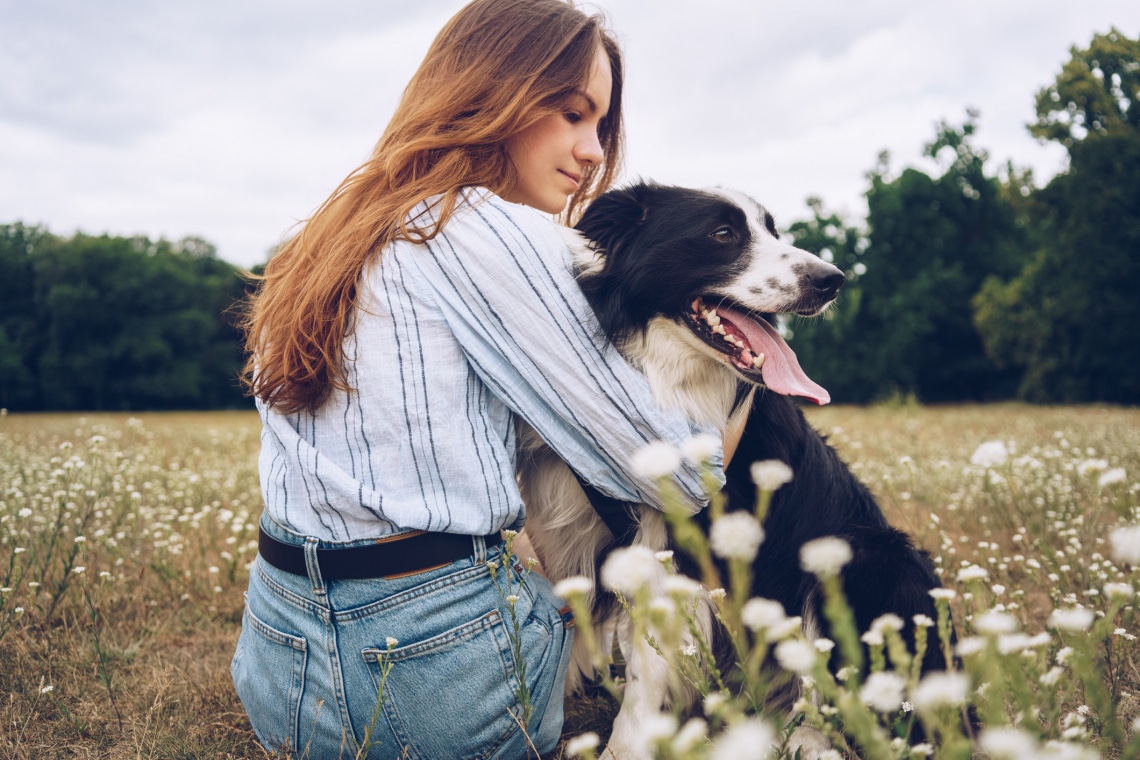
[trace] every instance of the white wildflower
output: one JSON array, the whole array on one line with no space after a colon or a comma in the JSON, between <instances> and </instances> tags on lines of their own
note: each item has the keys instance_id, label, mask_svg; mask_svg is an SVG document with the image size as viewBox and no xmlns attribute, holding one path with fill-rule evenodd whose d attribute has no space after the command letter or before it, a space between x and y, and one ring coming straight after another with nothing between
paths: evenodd
<instances>
[{"instance_id":1,"label":"white wildflower","mask_svg":"<svg viewBox=\"0 0 1140 760\"><path fill-rule=\"evenodd\" d=\"M943 707L955 707L965 703L969 689L969 678L964 674L956 672L936 672L928 675L922 679L915 689L912 698L915 708L920 712L929 714Z\"/></svg>"},{"instance_id":2,"label":"white wildflower","mask_svg":"<svg viewBox=\"0 0 1140 760\"><path fill-rule=\"evenodd\" d=\"M663 586L666 593L673 597L679 597L687 599L693 598L699 595L701 590L700 584L696 581L686 576L680 575L669 575L664 581Z\"/></svg>"},{"instance_id":3,"label":"white wildflower","mask_svg":"<svg viewBox=\"0 0 1140 760\"><path fill-rule=\"evenodd\" d=\"M678 755L683 755L703 744L708 734L708 725L703 719L694 717L687 721L677 733L672 742L672 748Z\"/></svg>"},{"instance_id":4,"label":"white wildflower","mask_svg":"<svg viewBox=\"0 0 1140 760\"><path fill-rule=\"evenodd\" d=\"M958 582L965 583L976 580L981 580L988 577L988 571L981 567L976 565L969 565L958 572Z\"/></svg>"},{"instance_id":5,"label":"white wildflower","mask_svg":"<svg viewBox=\"0 0 1140 760\"><path fill-rule=\"evenodd\" d=\"M902 677L893 672L881 671L870 674L860 690L859 695L861 700L878 712L887 713L899 710L902 704L904 693L905 683Z\"/></svg>"},{"instance_id":6,"label":"white wildflower","mask_svg":"<svg viewBox=\"0 0 1140 760\"><path fill-rule=\"evenodd\" d=\"M677 720L673 715L665 713L657 713L642 720L639 725L639 739L643 748L647 751L646 754L656 754L651 751L658 743L675 735L678 727Z\"/></svg>"},{"instance_id":7,"label":"white wildflower","mask_svg":"<svg viewBox=\"0 0 1140 760\"><path fill-rule=\"evenodd\" d=\"M1115 468L1104 471L1098 478L1098 486L1102 488L1122 482L1126 479L1126 471L1122 468Z\"/></svg>"},{"instance_id":8,"label":"white wildflower","mask_svg":"<svg viewBox=\"0 0 1140 760\"><path fill-rule=\"evenodd\" d=\"M595 732L587 732L571 739L566 743L565 748L566 753L571 756L581 756L596 749L600 743L600 737Z\"/></svg>"},{"instance_id":9,"label":"white wildflower","mask_svg":"<svg viewBox=\"0 0 1140 760\"><path fill-rule=\"evenodd\" d=\"M904 621L897 615L893 613L887 613L875 619L871 624L870 628L874 630L884 631L901 631L905 625Z\"/></svg>"},{"instance_id":10,"label":"white wildflower","mask_svg":"<svg viewBox=\"0 0 1140 760\"><path fill-rule=\"evenodd\" d=\"M1064 669L1058 666L1054 666L1039 678L1043 686L1052 687L1061 681L1060 680L1064 674Z\"/></svg>"},{"instance_id":11,"label":"white wildflower","mask_svg":"<svg viewBox=\"0 0 1140 760\"><path fill-rule=\"evenodd\" d=\"M802 630L802 619L799 615L785 619L782 623L780 623L770 626L767 630L767 636L770 641L778 641L793 635Z\"/></svg>"},{"instance_id":12,"label":"white wildflower","mask_svg":"<svg viewBox=\"0 0 1140 760\"><path fill-rule=\"evenodd\" d=\"M671 550L655 551L655 558L664 565L670 564L675 553Z\"/></svg>"},{"instance_id":13,"label":"white wildflower","mask_svg":"<svg viewBox=\"0 0 1140 760\"><path fill-rule=\"evenodd\" d=\"M698 465L710 461L720 451L722 443L720 438L712 434L702 433L690 438L681 445L681 454L690 462Z\"/></svg>"},{"instance_id":14,"label":"white wildflower","mask_svg":"<svg viewBox=\"0 0 1140 760\"><path fill-rule=\"evenodd\" d=\"M1135 595L1135 591L1129 584L1123 583L1106 583L1103 588L1104 594L1110 599L1118 598L1124 600L1132 599Z\"/></svg>"},{"instance_id":15,"label":"white wildflower","mask_svg":"<svg viewBox=\"0 0 1140 760\"><path fill-rule=\"evenodd\" d=\"M912 617L915 627L928 628L934 625L934 620L925 614L917 614Z\"/></svg>"},{"instance_id":16,"label":"white wildflower","mask_svg":"<svg viewBox=\"0 0 1140 760\"><path fill-rule=\"evenodd\" d=\"M575 596L587 596L593 591L594 585L591 580L583 576L571 576L560 581L554 585L553 590L555 595L563 599L569 599Z\"/></svg>"},{"instance_id":17,"label":"white wildflower","mask_svg":"<svg viewBox=\"0 0 1140 760\"><path fill-rule=\"evenodd\" d=\"M1108 469L1108 462L1103 459L1088 459L1078 464L1077 469L1078 473L1083 476L1093 472L1100 472Z\"/></svg>"},{"instance_id":18,"label":"white wildflower","mask_svg":"<svg viewBox=\"0 0 1140 760\"><path fill-rule=\"evenodd\" d=\"M80 575L85 572L85 566L78 566L73 568L72 572L75 574Z\"/></svg>"},{"instance_id":19,"label":"white wildflower","mask_svg":"<svg viewBox=\"0 0 1140 760\"><path fill-rule=\"evenodd\" d=\"M779 460L765 460L752 463L750 470L752 479L758 488L764 491L773 492L792 480L793 476L793 471L787 464Z\"/></svg>"},{"instance_id":20,"label":"white wildflower","mask_svg":"<svg viewBox=\"0 0 1140 760\"><path fill-rule=\"evenodd\" d=\"M1009 450L1003 441L989 441L979 445L971 457L971 464L985 469L999 467L1005 464L1009 455Z\"/></svg>"},{"instance_id":21,"label":"white wildflower","mask_svg":"<svg viewBox=\"0 0 1140 760\"><path fill-rule=\"evenodd\" d=\"M876 647L884 646L885 640L882 630L872 628L861 635L860 640L869 646Z\"/></svg>"},{"instance_id":22,"label":"white wildflower","mask_svg":"<svg viewBox=\"0 0 1140 760\"><path fill-rule=\"evenodd\" d=\"M25 507L20 509L17 514L21 518L25 518L31 516L33 513L31 509Z\"/></svg>"},{"instance_id":23,"label":"white wildflower","mask_svg":"<svg viewBox=\"0 0 1140 760\"><path fill-rule=\"evenodd\" d=\"M674 445L661 441L654 441L635 452L630 462L631 468L635 474L645 478L655 480L671 475L679 469L682 463L680 451Z\"/></svg>"},{"instance_id":24,"label":"white wildflower","mask_svg":"<svg viewBox=\"0 0 1140 760\"><path fill-rule=\"evenodd\" d=\"M1135 566L1140 565L1140 525L1131 525L1114 530L1110 535L1114 558L1120 562Z\"/></svg>"},{"instance_id":25,"label":"white wildflower","mask_svg":"<svg viewBox=\"0 0 1140 760\"><path fill-rule=\"evenodd\" d=\"M741 619L752 631L769 630L782 623L786 620L786 613L781 603L772 600L758 597L747 600L741 611Z\"/></svg>"},{"instance_id":26,"label":"white wildflower","mask_svg":"<svg viewBox=\"0 0 1140 760\"><path fill-rule=\"evenodd\" d=\"M611 554L602 567L601 574L602 583L608 588L626 595L631 595L650 582L652 578L660 572L660 565L657 561L652 550L642 544L618 549Z\"/></svg>"},{"instance_id":27,"label":"white wildflower","mask_svg":"<svg viewBox=\"0 0 1140 760\"><path fill-rule=\"evenodd\" d=\"M1092 625L1096 614L1090 609L1078 607L1064 609L1060 608L1054 609L1048 620L1048 625L1062 630L1074 632L1085 631Z\"/></svg>"},{"instance_id":28,"label":"white wildflower","mask_svg":"<svg viewBox=\"0 0 1140 760\"><path fill-rule=\"evenodd\" d=\"M1058 651L1055 656L1056 662L1060 665L1065 665L1074 652L1073 647L1067 646L1059 650Z\"/></svg>"},{"instance_id":29,"label":"white wildflower","mask_svg":"<svg viewBox=\"0 0 1140 760\"><path fill-rule=\"evenodd\" d=\"M791 639L780 642L775 649L775 656L781 667L802 674L807 674L811 672L816 660L816 652L813 646L801 640Z\"/></svg>"},{"instance_id":30,"label":"white wildflower","mask_svg":"<svg viewBox=\"0 0 1140 760\"><path fill-rule=\"evenodd\" d=\"M708 756L709 760L764 760L772 756L773 746L778 740L776 733L763 721L752 717L730 727L716 739Z\"/></svg>"},{"instance_id":31,"label":"white wildflower","mask_svg":"<svg viewBox=\"0 0 1140 760\"><path fill-rule=\"evenodd\" d=\"M969 657L980 653L984 651L987 644L986 638L978 637L964 637L957 642L956 647L957 654L962 657Z\"/></svg>"},{"instance_id":32,"label":"white wildflower","mask_svg":"<svg viewBox=\"0 0 1140 760\"><path fill-rule=\"evenodd\" d=\"M387 649L393 649L398 645L399 641L394 637L388 636L385 641Z\"/></svg>"},{"instance_id":33,"label":"white wildflower","mask_svg":"<svg viewBox=\"0 0 1140 760\"><path fill-rule=\"evenodd\" d=\"M981 633L994 635L1011 633L1016 630L1018 626L1016 618L1007 613L990 610L978 615L974 621L974 627Z\"/></svg>"},{"instance_id":34,"label":"white wildflower","mask_svg":"<svg viewBox=\"0 0 1140 760\"><path fill-rule=\"evenodd\" d=\"M806 543L800 548L800 558L801 566L804 570L822 578L833 577L852 559L852 552L849 544L844 540L837 537L830 536L813 540Z\"/></svg>"},{"instance_id":35,"label":"white wildflower","mask_svg":"<svg viewBox=\"0 0 1140 760\"><path fill-rule=\"evenodd\" d=\"M750 562L754 559L760 545L764 539L764 532L759 523L750 513L737 511L724 515L713 522L709 537L712 552L723 559L734 559Z\"/></svg>"},{"instance_id":36,"label":"white wildflower","mask_svg":"<svg viewBox=\"0 0 1140 760\"><path fill-rule=\"evenodd\" d=\"M714 715L717 711L728 703L728 696L723 692L712 692L703 699L703 710L706 715Z\"/></svg>"},{"instance_id":37,"label":"white wildflower","mask_svg":"<svg viewBox=\"0 0 1140 760\"><path fill-rule=\"evenodd\" d=\"M833 650L835 646L835 642L826 638L817 638L812 642L815 649L822 654L827 654Z\"/></svg>"},{"instance_id":38,"label":"white wildflower","mask_svg":"<svg viewBox=\"0 0 1140 760\"><path fill-rule=\"evenodd\" d=\"M979 746L996 760L1022 760L1039 756L1039 749L1034 738L1022 730L1010 727L986 729L979 737Z\"/></svg>"}]
</instances>

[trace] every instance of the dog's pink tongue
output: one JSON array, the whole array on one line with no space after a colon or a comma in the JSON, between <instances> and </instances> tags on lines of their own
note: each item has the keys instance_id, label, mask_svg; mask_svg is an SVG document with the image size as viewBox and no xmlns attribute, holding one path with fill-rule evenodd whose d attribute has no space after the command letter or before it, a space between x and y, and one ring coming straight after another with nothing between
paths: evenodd
<instances>
[{"instance_id":1,"label":"dog's pink tongue","mask_svg":"<svg viewBox=\"0 0 1140 760\"><path fill-rule=\"evenodd\" d=\"M765 385L778 394L806 397L819 405L830 403L830 396L827 390L810 379L801 368L795 354L771 324L762 319L753 319L733 309L719 307L717 312L732 323L744 335L754 354L766 354L762 372Z\"/></svg>"}]
</instances>

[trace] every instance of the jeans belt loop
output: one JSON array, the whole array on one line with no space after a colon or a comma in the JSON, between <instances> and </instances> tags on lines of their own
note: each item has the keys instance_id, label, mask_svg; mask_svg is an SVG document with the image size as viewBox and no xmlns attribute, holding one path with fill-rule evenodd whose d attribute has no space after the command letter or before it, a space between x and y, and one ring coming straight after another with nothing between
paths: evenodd
<instances>
[{"instance_id":1,"label":"jeans belt loop","mask_svg":"<svg viewBox=\"0 0 1140 760\"><path fill-rule=\"evenodd\" d=\"M309 578L313 585L313 593L319 595L323 595L327 593L325 583L322 575L317 551L319 543L319 539L311 536L306 538L304 546L304 554L306 567Z\"/></svg>"}]
</instances>

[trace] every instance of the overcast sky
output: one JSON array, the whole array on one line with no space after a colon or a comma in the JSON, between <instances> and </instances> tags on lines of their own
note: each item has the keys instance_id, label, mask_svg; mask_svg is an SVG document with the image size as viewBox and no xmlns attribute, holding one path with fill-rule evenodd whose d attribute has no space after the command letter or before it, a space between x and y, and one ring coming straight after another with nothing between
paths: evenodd
<instances>
[{"instance_id":1,"label":"overcast sky","mask_svg":"<svg viewBox=\"0 0 1140 760\"><path fill-rule=\"evenodd\" d=\"M245 267L261 262L292 225L306 217L369 152L435 33L464 0L0 0L0 223L43 224L56 234L83 232L172 238L198 234L217 245L221 257ZM1053 81L1070 50L1113 25L1132 38L1140 32L1140 3L1135 0L961 0L953 3L918 0L698 0L597 0L626 49L628 150L625 175L696 186L723 184L747 191L771 208L783 226L808 214L804 199L814 194L855 221L863 218L866 175L883 149L891 152L893 167L926 166L920 155L940 119L961 123L968 106L982 111L977 144L989 151L993 167L1010 159L1045 180L1063 168L1063 151L1028 136L1035 92Z\"/></svg>"}]
</instances>

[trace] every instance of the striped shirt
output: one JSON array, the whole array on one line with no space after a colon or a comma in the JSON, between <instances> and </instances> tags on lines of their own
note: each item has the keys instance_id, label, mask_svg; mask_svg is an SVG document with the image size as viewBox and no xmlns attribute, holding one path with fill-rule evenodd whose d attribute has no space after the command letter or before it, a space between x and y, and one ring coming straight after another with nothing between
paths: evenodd
<instances>
[{"instance_id":1,"label":"striped shirt","mask_svg":"<svg viewBox=\"0 0 1140 760\"><path fill-rule=\"evenodd\" d=\"M332 541L352 541L414 530L480 534L521 525L526 515L516 480L514 414L527 421L584 480L614 498L659 505L656 486L630 470L630 455L651 440L680 444L698 430L679 414L660 410L646 382L602 336L595 317L577 286L569 250L550 218L481 190L470 192L439 235L425 244L394 242L362 272L353 331L344 344L346 374L353 391L335 391L317 411L283 414L258 402L263 425L260 473L267 511L275 521L297 532ZM675 481L694 511L707 502L699 473L687 463Z\"/></svg>"}]
</instances>

